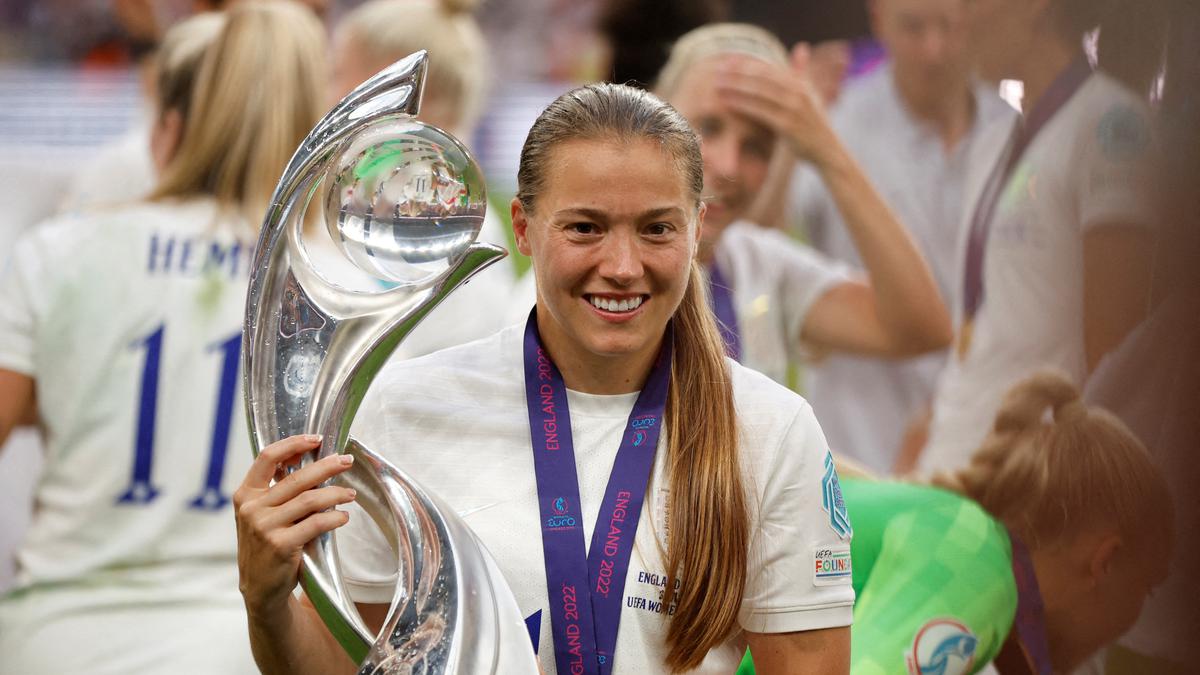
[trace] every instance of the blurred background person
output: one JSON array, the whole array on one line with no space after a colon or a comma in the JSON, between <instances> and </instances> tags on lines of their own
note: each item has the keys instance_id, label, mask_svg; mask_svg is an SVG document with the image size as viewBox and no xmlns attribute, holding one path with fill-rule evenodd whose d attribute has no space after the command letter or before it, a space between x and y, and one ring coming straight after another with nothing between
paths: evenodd
<instances>
[{"instance_id":1,"label":"blurred background person","mask_svg":"<svg viewBox=\"0 0 1200 675\"><path fill-rule=\"evenodd\" d=\"M943 347L949 340L949 319L932 277L912 239L888 209L826 121L821 101L803 77L805 51L798 52L797 73L789 68L787 52L776 38L763 29L743 24L714 24L691 32L677 42L655 88L686 117L701 136L704 165L706 215L699 256L709 272L714 307L732 356L778 381L786 382L788 364L811 352L840 351L895 356L915 354ZM818 166L861 253L868 279L860 278L779 232L742 220L764 185L777 142Z\"/></svg>"},{"instance_id":2,"label":"blurred background person","mask_svg":"<svg viewBox=\"0 0 1200 675\"><path fill-rule=\"evenodd\" d=\"M428 51L430 57L418 119L448 131L470 147L490 82L487 46L472 13L475 0L372 0L350 11L335 27L333 42L333 73L331 105L366 80L394 62L422 49ZM494 264L446 299L398 348L396 358L414 357L489 335L506 325L506 318L517 276L512 257ZM321 271L339 270L333 280L354 287L379 285L355 269L347 269L342 255L328 236L321 232L305 241ZM510 239L491 198L479 240L511 248Z\"/></svg>"},{"instance_id":3,"label":"blurred background person","mask_svg":"<svg viewBox=\"0 0 1200 675\"><path fill-rule=\"evenodd\" d=\"M963 203L963 182L973 141L985 128L1002 119L1011 122L1015 113L998 97L995 87L973 81L963 16L965 0L869 0L868 5L873 34L887 51L886 65L848 84L830 114L831 126L911 235L929 264L942 298L952 298L953 266ZM835 354L805 369L806 391L833 447L878 473L890 473L908 421L929 406L947 351L937 352L904 362ZM788 226L788 219L798 219L814 247L836 260L862 268L856 245L830 194L815 171L801 169L791 188L791 208L765 214L774 226Z\"/></svg>"},{"instance_id":4,"label":"blurred background person","mask_svg":"<svg viewBox=\"0 0 1200 675\"><path fill-rule=\"evenodd\" d=\"M1059 367L1079 387L1104 354L1114 348L1147 311L1156 205L1149 191L1150 163L1156 153L1152 118L1146 104L1155 69L1138 72L1122 54L1161 50L1162 34L1123 35L1120 25L1137 21L1143 5L1133 0L974 0L966 4L967 27L981 77L988 80L1015 79L1024 82L1021 119L1015 124L998 124L977 141L980 152L996 160L973 165L966 182L967 201L955 287L956 343L937 387L929 438L917 465L925 472L964 465L969 449L977 446L1005 391L1018 379L1039 367ZM1099 71L1094 72L1083 50L1084 35L1099 27Z\"/></svg>"},{"instance_id":5,"label":"blurred background person","mask_svg":"<svg viewBox=\"0 0 1200 675\"><path fill-rule=\"evenodd\" d=\"M1200 419L1193 412L1200 407L1200 243L1200 194L1194 188L1200 181L1200 136L1195 132L1200 120L1200 72L1193 47L1200 42L1200 5L1184 0L1144 3L1138 22L1123 27L1135 32L1167 26L1166 59L1158 108L1164 151L1157 175L1165 208L1154 265L1155 311L1118 347L1104 358L1089 380L1084 394L1090 402L1107 407L1123 419L1149 449L1166 478L1169 491L1176 504L1175 547L1170 573L1164 585L1148 599L1145 610L1133 628L1107 653L1104 664L1107 675L1179 675L1196 672L1194 647L1200 636L1200 543L1195 535L1200 531L1200 503L1195 498L1195 488L1200 482L1200 465L1194 457L1200 445Z\"/></svg>"},{"instance_id":6,"label":"blurred background person","mask_svg":"<svg viewBox=\"0 0 1200 675\"><path fill-rule=\"evenodd\" d=\"M85 217L67 216L42 224L23 236L5 265L0 290L0 442L16 424L37 422L45 445L45 465L37 481L33 522L19 550L17 587L0 600L0 647L6 671L17 673L254 672L236 573L236 541L229 505L230 485L252 460L238 377L246 285L257 230L279 173L324 106L324 32L312 14L291 2L246 3L221 16L201 15L172 30L162 51L151 149L160 180L147 201ZM267 82L272 95L258 96Z\"/></svg>"}]
</instances>

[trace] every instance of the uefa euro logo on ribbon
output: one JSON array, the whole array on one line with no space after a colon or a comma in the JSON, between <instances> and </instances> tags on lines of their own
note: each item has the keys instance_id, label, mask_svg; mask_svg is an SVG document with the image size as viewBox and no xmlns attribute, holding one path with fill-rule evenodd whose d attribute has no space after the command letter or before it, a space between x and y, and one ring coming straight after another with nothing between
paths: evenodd
<instances>
[{"instance_id":1,"label":"uefa euro logo on ribbon","mask_svg":"<svg viewBox=\"0 0 1200 675\"><path fill-rule=\"evenodd\" d=\"M506 673L538 670L526 628L512 593L487 552L455 513L392 465L350 437L349 429L369 384L397 346L445 297L482 269L507 255L502 248L476 242L487 203L482 173L466 147L446 132L416 120L427 63L426 52L419 52L389 67L355 89L315 126L292 158L276 189L260 235L251 276L243 341L243 384L255 452L287 435L321 433L323 447L303 459L304 465L339 451L355 455L353 469L336 479L357 490L357 501L382 531L397 557L397 583L388 615L378 635L366 626L345 588L333 532L310 542L304 552L302 584L320 616L363 673ZM352 264L391 285L377 293L355 292L331 283L318 272L304 247L302 233L310 203L319 194L328 232Z\"/></svg>"}]
</instances>

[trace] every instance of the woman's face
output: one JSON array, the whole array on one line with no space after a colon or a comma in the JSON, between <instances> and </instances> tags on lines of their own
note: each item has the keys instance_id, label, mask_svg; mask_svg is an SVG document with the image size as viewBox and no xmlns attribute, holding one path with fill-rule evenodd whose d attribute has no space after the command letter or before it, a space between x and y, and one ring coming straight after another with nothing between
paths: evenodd
<instances>
[{"instance_id":1,"label":"woman's face","mask_svg":"<svg viewBox=\"0 0 1200 675\"><path fill-rule=\"evenodd\" d=\"M548 345L573 351L571 357L579 359L638 357L653 359L668 321L681 302L687 286L702 215L678 165L660 145L648 140L604 140L566 140L551 149L543 173L545 181L531 212L525 212L518 201L513 202L513 225L519 250L532 257L537 281L539 328Z\"/></svg>"},{"instance_id":2,"label":"woman's face","mask_svg":"<svg viewBox=\"0 0 1200 675\"><path fill-rule=\"evenodd\" d=\"M773 131L753 120L734 112L718 93L717 84L719 67L731 57L724 55L704 59L693 65L683 76L669 101L688 121L700 137L704 164L704 197L707 209L705 238L714 245L725 226L742 217L765 184L776 137Z\"/></svg>"}]
</instances>

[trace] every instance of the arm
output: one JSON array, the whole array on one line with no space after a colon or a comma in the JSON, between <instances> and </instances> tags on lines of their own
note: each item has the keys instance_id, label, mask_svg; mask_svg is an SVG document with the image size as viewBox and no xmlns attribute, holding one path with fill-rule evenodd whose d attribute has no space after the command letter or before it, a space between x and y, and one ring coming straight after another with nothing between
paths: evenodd
<instances>
[{"instance_id":1,"label":"arm","mask_svg":"<svg viewBox=\"0 0 1200 675\"><path fill-rule=\"evenodd\" d=\"M830 106L838 99L843 81L851 60L849 43L844 41L826 41L811 47L806 43L798 43L791 49L791 64L793 70L799 78L808 78L825 106ZM789 212L788 196L797 159L791 149L790 144L785 141L779 144L774 153L766 184L751 206L747 219L758 224L777 229L791 229L792 222L799 214Z\"/></svg>"},{"instance_id":2,"label":"arm","mask_svg":"<svg viewBox=\"0 0 1200 675\"><path fill-rule=\"evenodd\" d=\"M0 368L0 447L4 444L12 431L17 426L36 424L35 394L35 384L32 378L23 374Z\"/></svg>"},{"instance_id":3,"label":"arm","mask_svg":"<svg viewBox=\"0 0 1200 675\"><path fill-rule=\"evenodd\" d=\"M334 455L283 476L282 467L294 463L301 454L319 447L319 437L296 436L276 442L264 449L252 464L242 484L233 496L237 529L240 585L248 616L251 645L256 662L263 673L355 673L355 666L325 627L306 597L302 602L293 595L299 576L302 549L307 542L348 522L347 513L331 509L354 499L354 490L335 486L318 487L325 481L349 469L353 458L347 455ZM271 485L272 476L280 479Z\"/></svg>"},{"instance_id":4,"label":"arm","mask_svg":"<svg viewBox=\"0 0 1200 675\"><path fill-rule=\"evenodd\" d=\"M728 59L720 83L732 109L765 124L790 141L796 155L813 163L841 214L870 277L870 282L836 289L817 301L804 327L804 339L818 347L890 356L912 355L948 346L952 338L950 319L932 275L920 251L829 126L820 105L809 86L781 68L749 57Z\"/></svg>"},{"instance_id":5,"label":"arm","mask_svg":"<svg viewBox=\"0 0 1200 675\"><path fill-rule=\"evenodd\" d=\"M1118 346L1131 329L1146 317L1149 305L1152 259L1151 235L1145 229L1129 226L1105 225L1089 228L1083 238L1084 272L1084 334L1088 371L1094 370L1103 356Z\"/></svg>"},{"instance_id":6,"label":"arm","mask_svg":"<svg viewBox=\"0 0 1200 675\"><path fill-rule=\"evenodd\" d=\"M829 674L850 672L850 657L851 631L849 627L843 627L799 632L774 634L746 633L747 639L757 675L766 675L814 673Z\"/></svg>"}]
</instances>

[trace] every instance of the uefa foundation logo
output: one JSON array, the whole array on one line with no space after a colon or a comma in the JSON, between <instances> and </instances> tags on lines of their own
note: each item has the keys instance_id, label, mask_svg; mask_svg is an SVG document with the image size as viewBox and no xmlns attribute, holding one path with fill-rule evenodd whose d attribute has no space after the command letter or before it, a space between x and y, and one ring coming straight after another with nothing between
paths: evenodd
<instances>
[{"instance_id":1,"label":"uefa foundation logo","mask_svg":"<svg viewBox=\"0 0 1200 675\"><path fill-rule=\"evenodd\" d=\"M954 619L943 618L929 621L919 630L914 638L911 650L906 656L908 670L911 675L965 675L971 672L978 643L977 637L962 623Z\"/></svg>"}]
</instances>

